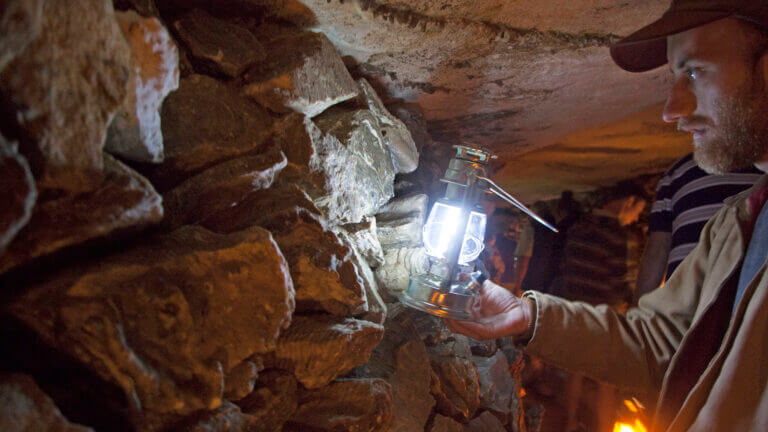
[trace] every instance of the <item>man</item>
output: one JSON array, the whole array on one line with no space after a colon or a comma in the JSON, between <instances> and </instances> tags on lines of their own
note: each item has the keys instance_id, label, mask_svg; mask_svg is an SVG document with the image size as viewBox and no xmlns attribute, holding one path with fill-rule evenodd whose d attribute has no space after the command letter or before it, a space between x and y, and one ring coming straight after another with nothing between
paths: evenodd
<instances>
[{"instance_id":1,"label":"man","mask_svg":"<svg viewBox=\"0 0 768 432\"><path fill-rule=\"evenodd\" d=\"M722 174L708 174L697 165L693 158L693 153L689 153L673 164L659 181L657 187L656 199L653 205L648 226L649 232L637 280L636 293L637 298L659 287L665 276L669 276L696 245L706 222L721 208L724 200L750 187L762 176L763 172L752 166L739 172Z\"/></svg>"},{"instance_id":2,"label":"man","mask_svg":"<svg viewBox=\"0 0 768 432\"><path fill-rule=\"evenodd\" d=\"M492 284L485 283L475 312L475 322L446 321L450 328L479 340L509 336L526 345L528 351L553 363L632 390L658 391L655 431L768 431L768 274L765 263L768 246L768 206L762 206L768 198L768 177L764 176L751 189L727 200L724 206L706 226L694 251L683 261L665 285L641 298L638 306L621 315L605 307L571 302L533 291L519 298ZM768 0L675 0L662 18L611 47L616 64L629 71L642 72L668 63L676 78L664 110L664 119L693 135L696 163L709 172L729 172L754 164L765 172L768 168L768 43L764 27L768 22Z\"/></svg>"}]
</instances>

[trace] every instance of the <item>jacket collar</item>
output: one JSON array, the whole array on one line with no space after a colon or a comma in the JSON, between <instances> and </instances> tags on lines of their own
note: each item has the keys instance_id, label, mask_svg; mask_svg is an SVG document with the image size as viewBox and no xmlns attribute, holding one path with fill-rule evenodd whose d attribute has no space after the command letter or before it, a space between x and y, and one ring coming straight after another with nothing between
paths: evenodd
<instances>
[{"instance_id":1,"label":"jacket collar","mask_svg":"<svg viewBox=\"0 0 768 432\"><path fill-rule=\"evenodd\" d=\"M724 205L732 208L736 208L738 217L741 221L749 223L753 217L753 213L750 204L750 198L760 193L764 188L768 187L768 174L765 174L757 180L753 186L746 190L740 193L730 197L724 200Z\"/></svg>"}]
</instances>

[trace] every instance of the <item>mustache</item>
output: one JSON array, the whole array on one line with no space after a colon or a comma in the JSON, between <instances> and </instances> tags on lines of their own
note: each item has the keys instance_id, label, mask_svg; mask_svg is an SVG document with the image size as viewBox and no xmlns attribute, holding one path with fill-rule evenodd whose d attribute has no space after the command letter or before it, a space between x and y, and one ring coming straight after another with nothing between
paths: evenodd
<instances>
[{"instance_id":1,"label":"mustache","mask_svg":"<svg viewBox=\"0 0 768 432\"><path fill-rule=\"evenodd\" d=\"M691 128L691 127L695 128L707 126L711 126L707 118L703 117L689 117L691 118L683 119L679 120L677 124L677 130L682 131L686 128Z\"/></svg>"}]
</instances>

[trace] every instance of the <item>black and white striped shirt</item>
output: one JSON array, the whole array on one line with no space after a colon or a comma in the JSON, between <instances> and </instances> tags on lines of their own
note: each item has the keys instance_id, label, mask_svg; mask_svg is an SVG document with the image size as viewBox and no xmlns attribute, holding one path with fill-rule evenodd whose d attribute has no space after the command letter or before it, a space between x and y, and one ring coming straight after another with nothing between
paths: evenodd
<instances>
[{"instance_id":1,"label":"black and white striped shirt","mask_svg":"<svg viewBox=\"0 0 768 432\"><path fill-rule=\"evenodd\" d=\"M763 173L754 167L742 172L711 176L697 166L691 153L678 160L665 174L658 183L656 200L652 207L649 225L649 231L671 232L671 243L667 266L667 278L694 248L698 242L701 231L708 220L721 208L723 200L752 186Z\"/></svg>"}]
</instances>

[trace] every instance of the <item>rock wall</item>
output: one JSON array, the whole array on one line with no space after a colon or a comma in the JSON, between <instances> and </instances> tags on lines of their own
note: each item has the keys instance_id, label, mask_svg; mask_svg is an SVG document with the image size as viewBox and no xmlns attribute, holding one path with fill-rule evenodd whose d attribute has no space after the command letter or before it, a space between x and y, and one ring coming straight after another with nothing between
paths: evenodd
<instances>
[{"instance_id":1,"label":"rock wall","mask_svg":"<svg viewBox=\"0 0 768 432\"><path fill-rule=\"evenodd\" d=\"M436 185L441 155L428 155L419 169L419 149L434 148L417 113L405 105L388 109L365 79L354 80L325 35L282 24L260 1L193 2L135 0L8 0L0 6L0 196L4 205L0 210L0 340L5 348L0 358L0 431L442 431L530 431L520 400L521 355L514 347L480 344L450 333L437 318L403 308L395 298L411 274L425 265L420 235L429 200L423 193Z\"/></svg>"}]
</instances>

